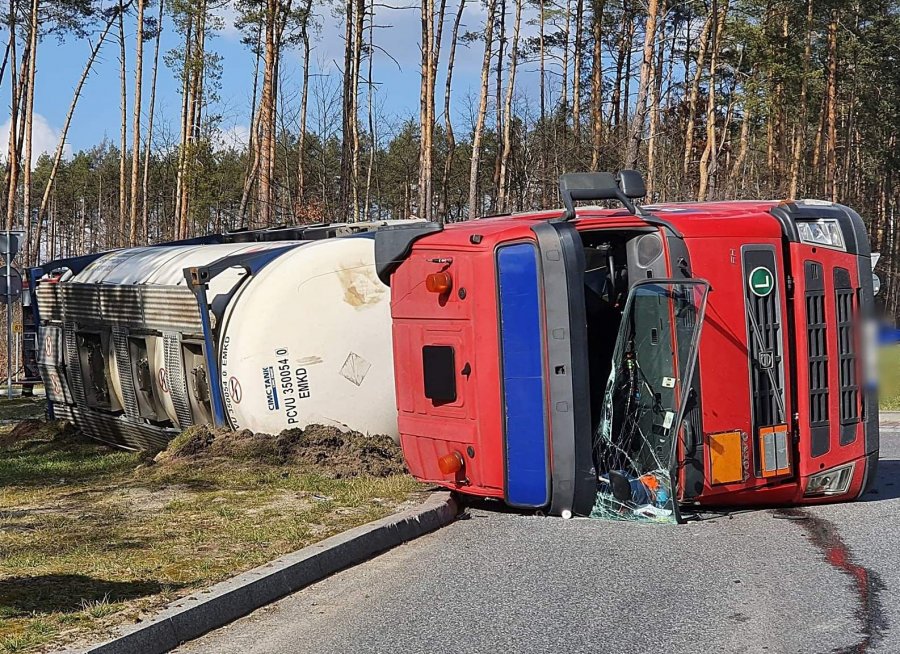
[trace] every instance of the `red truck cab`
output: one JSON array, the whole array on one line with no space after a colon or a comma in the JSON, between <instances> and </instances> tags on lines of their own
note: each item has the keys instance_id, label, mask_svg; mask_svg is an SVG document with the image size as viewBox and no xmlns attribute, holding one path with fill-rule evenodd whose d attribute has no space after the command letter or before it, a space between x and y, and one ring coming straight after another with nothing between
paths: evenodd
<instances>
[{"instance_id":1,"label":"red truck cab","mask_svg":"<svg viewBox=\"0 0 900 654\"><path fill-rule=\"evenodd\" d=\"M863 323L874 303L869 243L861 217L848 208L833 203L754 201L634 206L633 200L644 196L643 179L634 171L565 174L559 184L566 209L493 217L444 226L431 223L385 230L376 236L376 263L381 279L391 286L395 372L399 430L407 463L414 477L471 495L500 498L512 506L545 510L555 515L670 516L677 519L685 506L801 504L855 499L874 479L878 455L878 413L874 387L865 380ZM625 208L575 207L576 201L619 201Z\"/></svg>"}]
</instances>

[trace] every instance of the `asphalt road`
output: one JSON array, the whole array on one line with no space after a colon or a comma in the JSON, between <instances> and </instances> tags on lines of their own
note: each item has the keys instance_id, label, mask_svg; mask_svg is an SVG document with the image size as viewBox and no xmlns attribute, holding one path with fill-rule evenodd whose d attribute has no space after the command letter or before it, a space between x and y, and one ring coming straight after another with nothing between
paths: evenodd
<instances>
[{"instance_id":1,"label":"asphalt road","mask_svg":"<svg viewBox=\"0 0 900 654\"><path fill-rule=\"evenodd\" d=\"M900 653L900 426L883 430L882 459L877 488L864 502L803 509L795 519L779 518L774 510L753 511L672 527L530 517L498 510L470 509L468 518L303 590L177 650L181 653L252 654L275 653L466 652L727 653Z\"/></svg>"}]
</instances>

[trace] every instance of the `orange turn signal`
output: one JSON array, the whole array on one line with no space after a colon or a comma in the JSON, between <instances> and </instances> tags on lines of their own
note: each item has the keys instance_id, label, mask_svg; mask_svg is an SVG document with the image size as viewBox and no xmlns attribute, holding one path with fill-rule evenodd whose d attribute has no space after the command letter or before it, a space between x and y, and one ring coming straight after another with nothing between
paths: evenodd
<instances>
[{"instance_id":1,"label":"orange turn signal","mask_svg":"<svg viewBox=\"0 0 900 654\"><path fill-rule=\"evenodd\" d=\"M447 272L440 272L429 274L426 279L426 289L430 292L441 294L449 292L452 287L452 280L451 275Z\"/></svg>"},{"instance_id":2,"label":"orange turn signal","mask_svg":"<svg viewBox=\"0 0 900 654\"><path fill-rule=\"evenodd\" d=\"M462 456L459 452L454 451L438 459L438 465L441 472L445 475L455 474L463 468L464 464L464 460Z\"/></svg>"}]
</instances>

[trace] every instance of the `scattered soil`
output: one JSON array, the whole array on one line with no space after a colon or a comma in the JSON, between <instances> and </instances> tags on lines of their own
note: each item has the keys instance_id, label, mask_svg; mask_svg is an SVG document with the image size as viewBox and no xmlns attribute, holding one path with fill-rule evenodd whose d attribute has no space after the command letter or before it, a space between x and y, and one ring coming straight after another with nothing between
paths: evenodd
<instances>
[{"instance_id":1,"label":"scattered soil","mask_svg":"<svg viewBox=\"0 0 900 654\"><path fill-rule=\"evenodd\" d=\"M49 421L34 419L26 419L17 423L8 433L0 435L0 444L5 445L27 441L62 441L74 439L77 433L72 425L64 421Z\"/></svg>"},{"instance_id":2,"label":"scattered soil","mask_svg":"<svg viewBox=\"0 0 900 654\"><path fill-rule=\"evenodd\" d=\"M188 459L219 457L297 465L310 468L336 479L361 476L385 477L406 472L401 449L390 437L381 435L369 436L353 431L343 432L333 426L311 425L303 429L287 430L278 435L257 434L247 430L233 431L202 426L192 427L174 439L166 450L157 455L155 460L159 463Z\"/></svg>"}]
</instances>

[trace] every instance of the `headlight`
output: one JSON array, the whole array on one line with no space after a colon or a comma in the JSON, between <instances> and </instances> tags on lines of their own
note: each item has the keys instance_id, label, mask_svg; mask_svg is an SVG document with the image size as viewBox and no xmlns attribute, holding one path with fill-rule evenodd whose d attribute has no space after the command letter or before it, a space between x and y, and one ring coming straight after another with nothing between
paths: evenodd
<instances>
[{"instance_id":1,"label":"headlight","mask_svg":"<svg viewBox=\"0 0 900 654\"><path fill-rule=\"evenodd\" d=\"M837 495L846 493L852 480L855 466L855 462L824 471L818 473L810 476L805 494L807 496L820 496Z\"/></svg>"},{"instance_id":2,"label":"headlight","mask_svg":"<svg viewBox=\"0 0 900 654\"><path fill-rule=\"evenodd\" d=\"M834 248L842 250L846 250L841 230L837 221L829 219L824 219L811 222L800 222L797 224L800 240L804 243Z\"/></svg>"}]
</instances>

